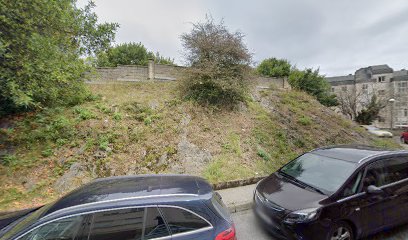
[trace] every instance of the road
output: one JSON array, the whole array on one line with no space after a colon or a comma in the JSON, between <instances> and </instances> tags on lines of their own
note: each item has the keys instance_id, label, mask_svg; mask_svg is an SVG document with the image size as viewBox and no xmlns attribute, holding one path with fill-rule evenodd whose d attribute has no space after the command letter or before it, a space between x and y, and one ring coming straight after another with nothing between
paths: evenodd
<instances>
[{"instance_id":1,"label":"road","mask_svg":"<svg viewBox=\"0 0 408 240\"><path fill-rule=\"evenodd\" d=\"M257 224L256 225L256 220L252 210L246 210L248 211L239 212L232 214L233 219L235 223L237 232L237 240L277 240L274 238L263 229ZM408 225L399 227L391 231L386 233L378 234L369 238L363 239L364 240L404 240L408 239Z\"/></svg>"}]
</instances>

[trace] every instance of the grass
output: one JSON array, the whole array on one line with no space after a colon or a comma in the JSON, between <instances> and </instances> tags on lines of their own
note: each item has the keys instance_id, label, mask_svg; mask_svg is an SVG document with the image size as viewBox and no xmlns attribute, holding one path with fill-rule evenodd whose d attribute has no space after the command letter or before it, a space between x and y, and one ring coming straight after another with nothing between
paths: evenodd
<instances>
[{"instance_id":1,"label":"grass","mask_svg":"<svg viewBox=\"0 0 408 240\"><path fill-rule=\"evenodd\" d=\"M117 175L152 173L179 173L180 155L179 144L184 134L188 141L200 150L210 153L212 157L210 161L193 169L188 169L183 173L200 175L213 182L241 179L249 177L269 174L301 153L322 145L349 143L363 143L389 147L397 147L387 139L376 139L369 136L354 124L336 115L306 94L296 91L262 90L261 97L266 106L249 99L241 110L229 110L213 108L206 108L189 101L182 101L177 94L177 82L150 82L143 83L99 84L89 85L90 90L97 98L83 104L70 108L45 109L38 112L16 117L13 128L1 130L2 137L7 145L15 146L14 151L0 160L0 209L8 209L28 207L49 201L61 195L54 188L55 181L68 171L72 163L81 163L93 178Z\"/></svg>"}]
</instances>

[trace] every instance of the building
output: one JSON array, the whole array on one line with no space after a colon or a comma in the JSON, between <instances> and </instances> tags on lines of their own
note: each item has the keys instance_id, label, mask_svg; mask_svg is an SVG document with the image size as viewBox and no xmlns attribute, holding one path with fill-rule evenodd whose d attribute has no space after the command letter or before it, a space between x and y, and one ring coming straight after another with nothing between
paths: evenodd
<instances>
[{"instance_id":1,"label":"building","mask_svg":"<svg viewBox=\"0 0 408 240\"><path fill-rule=\"evenodd\" d=\"M330 83L332 92L336 94L340 104L339 107L343 113L353 119L355 115L369 104L373 96L376 96L378 100L384 107L380 112L379 117L374 123L377 127L384 128L395 128L408 126L408 71L404 69L395 71L387 65L377 65L363 68L356 71L354 75L352 74L345 76L327 77L326 80Z\"/></svg>"}]
</instances>

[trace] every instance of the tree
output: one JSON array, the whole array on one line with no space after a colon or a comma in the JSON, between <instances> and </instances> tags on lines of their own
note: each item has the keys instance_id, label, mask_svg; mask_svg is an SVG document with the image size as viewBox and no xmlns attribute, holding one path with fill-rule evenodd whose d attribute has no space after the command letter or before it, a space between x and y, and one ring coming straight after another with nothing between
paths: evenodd
<instances>
[{"instance_id":1,"label":"tree","mask_svg":"<svg viewBox=\"0 0 408 240\"><path fill-rule=\"evenodd\" d=\"M66 0L52 1L34 0L28 1L0 0L0 115L13 112L61 104L75 104L85 99L87 95L81 76L87 69L81 56L93 55L108 48L115 35L118 24L114 23L108 23L98 24L96 15L92 10L95 5L91 1L84 9L76 8L76 0Z\"/></svg>"},{"instance_id":2,"label":"tree","mask_svg":"<svg viewBox=\"0 0 408 240\"><path fill-rule=\"evenodd\" d=\"M326 106L333 106L337 105L336 95L330 93L330 86L328 82L324 78L324 76L320 75L318 68L316 71L310 68L303 71L296 69L292 70L289 76L289 83L292 88L304 91L316 97L318 101L322 104Z\"/></svg>"},{"instance_id":3,"label":"tree","mask_svg":"<svg viewBox=\"0 0 408 240\"><path fill-rule=\"evenodd\" d=\"M366 108L360 111L356 117L356 122L357 122L361 124L368 125L372 124L372 122L378 118L380 110L384 108L386 106L385 102L378 99L376 95L373 95L369 104Z\"/></svg>"},{"instance_id":4,"label":"tree","mask_svg":"<svg viewBox=\"0 0 408 240\"><path fill-rule=\"evenodd\" d=\"M283 59L270 58L262 61L260 65L257 68L257 72L264 76L270 77L274 77L278 78L287 77L290 75L291 68L291 64L285 59Z\"/></svg>"},{"instance_id":5,"label":"tree","mask_svg":"<svg viewBox=\"0 0 408 240\"><path fill-rule=\"evenodd\" d=\"M201 22L194 24L192 30L188 33L182 34L181 39L185 54L186 61L190 68L186 72L184 78L180 81L180 85L183 95L187 98L193 99L203 104L224 105L231 105L243 100L248 89L248 81L249 65L251 61L251 55L248 50L243 41L244 35L240 32L230 32L222 21L216 24L211 17L207 17L205 22Z\"/></svg>"},{"instance_id":6,"label":"tree","mask_svg":"<svg viewBox=\"0 0 408 240\"><path fill-rule=\"evenodd\" d=\"M361 91L342 91L337 95L337 99L339 110L340 108L341 113L348 117L352 120L354 120L358 114L358 108L361 102L361 97L364 93Z\"/></svg>"},{"instance_id":7,"label":"tree","mask_svg":"<svg viewBox=\"0 0 408 240\"><path fill-rule=\"evenodd\" d=\"M153 59L156 63L165 64L174 64L173 60L169 58L165 58L161 56L158 52L155 54L147 50L145 46L141 43L135 43L132 42L120 44L105 51L98 53L97 58L97 66L102 67L115 67L119 65L147 65L149 59Z\"/></svg>"}]
</instances>

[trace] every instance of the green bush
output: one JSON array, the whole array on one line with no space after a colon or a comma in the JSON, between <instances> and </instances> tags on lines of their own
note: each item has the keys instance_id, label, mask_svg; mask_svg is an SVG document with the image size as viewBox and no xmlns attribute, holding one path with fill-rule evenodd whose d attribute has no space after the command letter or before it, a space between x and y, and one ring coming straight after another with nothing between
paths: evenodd
<instances>
[{"instance_id":1,"label":"green bush","mask_svg":"<svg viewBox=\"0 0 408 240\"><path fill-rule=\"evenodd\" d=\"M292 87L292 88L304 91L316 97L318 101L322 104L326 106L333 106L337 105L337 101L336 96L330 93L330 87L329 83L325 80L323 76L319 74L319 70L314 70L310 68L303 71L296 69L292 70L289 76L289 83Z\"/></svg>"},{"instance_id":2,"label":"green bush","mask_svg":"<svg viewBox=\"0 0 408 240\"><path fill-rule=\"evenodd\" d=\"M290 74L291 69L291 65L286 59L282 59L271 58L263 60L257 68L257 72L263 76L280 78L283 77L288 77Z\"/></svg>"}]
</instances>

